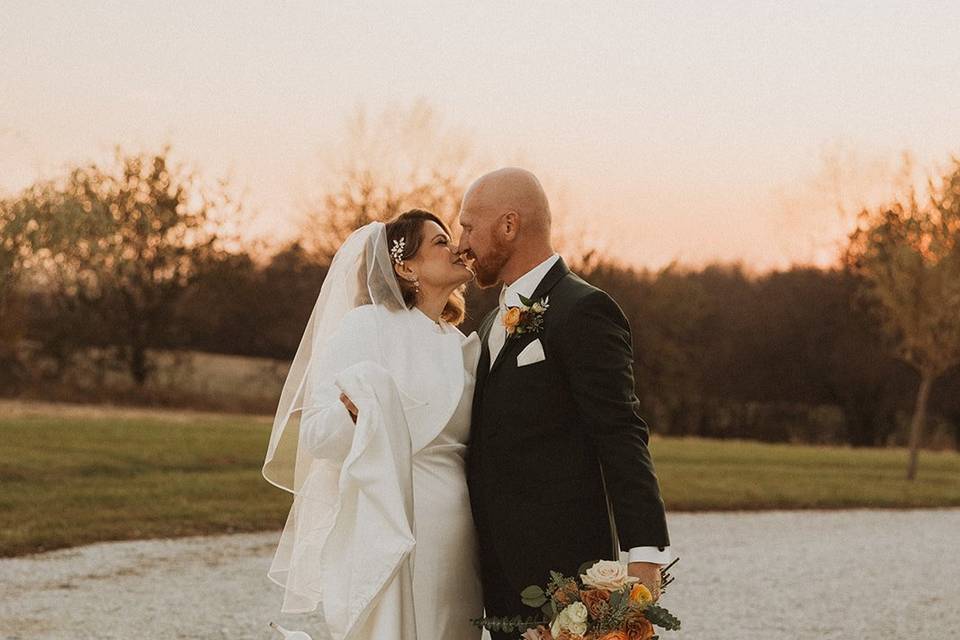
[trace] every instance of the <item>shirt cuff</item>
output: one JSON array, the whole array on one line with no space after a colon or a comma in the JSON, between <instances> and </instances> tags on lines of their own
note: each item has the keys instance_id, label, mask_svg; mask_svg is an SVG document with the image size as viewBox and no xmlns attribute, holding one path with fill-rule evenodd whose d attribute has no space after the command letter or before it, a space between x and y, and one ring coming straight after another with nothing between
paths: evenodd
<instances>
[{"instance_id":1,"label":"shirt cuff","mask_svg":"<svg viewBox=\"0 0 960 640\"><path fill-rule=\"evenodd\" d=\"M634 547L629 550L628 562L645 562L663 565L669 564L673 558L670 546L664 547Z\"/></svg>"}]
</instances>

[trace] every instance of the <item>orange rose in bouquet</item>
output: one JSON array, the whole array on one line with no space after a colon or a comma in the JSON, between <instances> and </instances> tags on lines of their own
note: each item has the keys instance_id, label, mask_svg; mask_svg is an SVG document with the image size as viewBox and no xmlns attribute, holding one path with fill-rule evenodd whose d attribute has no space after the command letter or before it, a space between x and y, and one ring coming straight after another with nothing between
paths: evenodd
<instances>
[{"instance_id":1,"label":"orange rose in bouquet","mask_svg":"<svg viewBox=\"0 0 960 640\"><path fill-rule=\"evenodd\" d=\"M553 598L558 604L566 606L580 599L580 592L578 587L576 581L572 579L568 579L566 582L556 588L552 595Z\"/></svg>"},{"instance_id":2,"label":"orange rose in bouquet","mask_svg":"<svg viewBox=\"0 0 960 640\"><path fill-rule=\"evenodd\" d=\"M580 598L586 607L591 617L596 620L600 619L608 606L610 595L608 591L597 589L589 589L580 592Z\"/></svg>"},{"instance_id":3,"label":"orange rose in bouquet","mask_svg":"<svg viewBox=\"0 0 960 640\"><path fill-rule=\"evenodd\" d=\"M628 616L624 622L626 636L626 640L649 640L654 636L655 632L653 625L647 618L641 614Z\"/></svg>"}]
</instances>

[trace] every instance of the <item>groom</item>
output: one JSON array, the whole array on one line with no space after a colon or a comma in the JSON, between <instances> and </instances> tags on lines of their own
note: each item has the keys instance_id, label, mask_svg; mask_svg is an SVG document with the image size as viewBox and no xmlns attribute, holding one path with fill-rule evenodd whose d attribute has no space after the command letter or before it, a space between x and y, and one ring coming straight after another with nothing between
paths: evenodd
<instances>
[{"instance_id":1,"label":"groom","mask_svg":"<svg viewBox=\"0 0 960 640\"><path fill-rule=\"evenodd\" d=\"M628 552L628 571L659 595L660 567L671 559L664 508L648 447L648 427L637 412L630 327L619 306L609 295L573 274L551 246L551 215L546 195L533 173L508 167L480 177L465 193L460 212L461 254L471 260L479 287L502 285L499 306L484 318L479 331L483 346L477 372L467 466L471 504L479 540L484 603L487 616L537 615L537 611L521 604L520 591L529 585L545 585L552 569L573 577L581 564L589 560L620 559L620 548ZM520 295L537 304L519 320L515 307L524 307ZM513 639L517 634L492 633L494 640Z\"/></svg>"}]
</instances>

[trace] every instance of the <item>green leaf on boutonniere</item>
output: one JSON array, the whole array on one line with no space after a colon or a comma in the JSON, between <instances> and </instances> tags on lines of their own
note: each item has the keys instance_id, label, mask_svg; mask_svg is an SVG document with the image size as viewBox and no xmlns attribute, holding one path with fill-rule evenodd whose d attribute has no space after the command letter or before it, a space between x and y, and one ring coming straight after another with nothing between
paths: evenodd
<instances>
[{"instance_id":1,"label":"green leaf on boutonniere","mask_svg":"<svg viewBox=\"0 0 960 640\"><path fill-rule=\"evenodd\" d=\"M518 294L518 296L523 305L527 307L532 307L533 303L534 302L530 299L526 297L521 294Z\"/></svg>"}]
</instances>

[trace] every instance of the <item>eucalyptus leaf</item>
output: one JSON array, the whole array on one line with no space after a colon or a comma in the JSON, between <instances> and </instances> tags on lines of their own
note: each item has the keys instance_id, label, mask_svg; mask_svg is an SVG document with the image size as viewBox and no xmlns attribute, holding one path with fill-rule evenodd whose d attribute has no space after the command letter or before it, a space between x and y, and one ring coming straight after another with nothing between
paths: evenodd
<instances>
[{"instance_id":1,"label":"eucalyptus leaf","mask_svg":"<svg viewBox=\"0 0 960 640\"><path fill-rule=\"evenodd\" d=\"M668 630L676 630L680 628L681 624L680 620L666 609L656 604L650 604L644 611L644 616L653 624Z\"/></svg>"},{"instance_id":2,"label":"eucalyptus leaf","mask_svg":"<svg viewBox=\"0 0 960 640\"><path fill-rule=\"evenodd\" d=\"M581 564L578 570L578 574L585 574L589 568L598 562L597 560L591 560L585 562Z\"/></svg>"},{"instance_id":3,"label":"eucalyptus leaf","mask_svg":"<svg viewBox=\"0 0 960 640\"><path fill-rule=\"evenodd\" d=\"M546 603L547 599L545 595L543 595L533 598L522 598L522 603L526 606L535 608L540 607Z\"/></svg>"},{"instance_id":4,"label":"eucalyptus leaf","mask_svg":"<svg viewBox=\"0 0 960 640\"><path fill-rule=\"evenodd\" d=\"M610 593L609 603L612 609L615 609L619 607L623 598L623 593L620 591L614 591Z\"/></svg>"},{"instance_id":5,"label":"eucalyptus leaf","mask_svg":"<svg viewBox=\"0 0 960 640\"><path fill-rule=\"evenodd\" d=\"M545 595L543 588L537 585L532 585L527 587L521 591L521 597L525 599L534 599Z\"/></svg>"}]
</instances>

